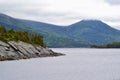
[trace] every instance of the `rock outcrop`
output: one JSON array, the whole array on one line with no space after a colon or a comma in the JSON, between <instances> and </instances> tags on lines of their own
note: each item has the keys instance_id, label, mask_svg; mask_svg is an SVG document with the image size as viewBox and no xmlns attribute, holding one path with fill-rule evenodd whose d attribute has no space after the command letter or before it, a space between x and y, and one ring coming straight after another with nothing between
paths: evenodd
<instances>
[{"instance_id":1,"label":"rock outcrop","mask_svg":"<svg viewBox=\"0 0 120 80\"><path fill-rule=\"evenodd\" d=\"M0 61L9 60L14 60L25 59L34 58L41 57L56 56L65 55L63 54L54 52L50 49L41 47L42 46L37 47L39 46L36 47L30 44L19 41L19 42L12 41L8 42L8 44L1 41L0 42Z\"/></svg>"}]
</instances>

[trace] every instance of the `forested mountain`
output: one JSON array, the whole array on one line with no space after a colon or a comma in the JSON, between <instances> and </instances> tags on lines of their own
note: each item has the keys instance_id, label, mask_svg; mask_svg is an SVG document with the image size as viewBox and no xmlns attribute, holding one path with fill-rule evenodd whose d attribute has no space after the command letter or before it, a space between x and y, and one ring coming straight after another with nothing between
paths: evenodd
<instances>
[{"instance_id":1,"label":"forested mountain","mask_svg":"<svg viewBox=\"0 0 120 80\"><path fill-rule=\"evenodd\" d=\"M45 23L41 22L26 20L19 19L15 18L13 18L4 14L0 14L0 25L4 26L8 29L12 29L17 30L26 31L33 34L39 34L43 36L45 42L48 47L87 47L91 44L102 44L111 42L120 41L120 31L115 29L99 20L83 20L74 24L67 26L59 26Z\"/></svg>"},{"instance_id":2,"label":"forested mountain","mask_svg":"<svg viewBox=\"0 0 120 80\"><path fill-rule=\"evenodd\" d=\"M83 20L79 22L71 25L67 27L69 28L68 29L69 33L72 32L69 36L74 38L78 40L81 40L86 41L92 44L102 44L111 42L120 41L120 31L116 29L115 29L103 22L98 20Z\"/></svg>"},{"instance_id":3,"label":"forested mountain","mask_svg":"<svg viewBox=\"0 0 120 80\"><path fill-rule=\"evenodd\" d=\"M25 20L13 18L9 16L4 14L0 14L0 25L4 26L8 29L12 29L17 30L26 31L30 33L37 34L41 34L43 36L44 40L44 41L46 44L46 46L51 47L85 47L89 45L89 44L83 41L76 41L73 39L69 37L65 34L66 32L66 28L64 27L59 26L45 23L35 21Z\"/></svg>"}]
</instances>

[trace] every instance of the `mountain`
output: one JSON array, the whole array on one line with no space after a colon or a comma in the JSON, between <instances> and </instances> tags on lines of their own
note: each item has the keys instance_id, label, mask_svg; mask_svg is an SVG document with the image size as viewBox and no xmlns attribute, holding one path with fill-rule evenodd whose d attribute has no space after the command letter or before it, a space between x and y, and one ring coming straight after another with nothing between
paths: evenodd
<instances>
[{"instance_id":1,"label":"mountain","mask_svg":"<svg viewBox=\"0 0 120 80\"><path fill-rule=\"evenodd\" d=\"M87 42L81 41L75 41L75 40L71 38L64 34L66 34L66 28L61 26L54 25L41 22L34 21L28 20L24 20L10 17L10 16L4 14L0 14L0 25L7 27L5 28L9 30L10 29L25 31L30 32L28 33L41 34L44 38L44 40L48 48L49 47L85 47L89 45Z\"/></svg>"},{"instance_id":2,"label":"mountain","mask_svg":"<svg viewBox=\"0 0 120 80\"><path fill-rule=\"evenodd\" d=\"M103 22L99 20L83 20L81 21L76 23L69 26L68 25L68 29L69 33L71 32L73 33L69 34L69 36L70 37L74 38L78 40L81 40L86 41L92 44L102 44L111 42L120 41L120 31L116 29L115 29Z\"/></svg>"},{"instance_id":3,"label":"mountain","mask_svg":"<svg viewBox=\"0 0 120 80\"><path fill-rule=\"evenodd\" d=\"M25 20L21 19L13 18L4 14L0 14L0 25L2 25L6 27L8 29L20 30L30 32L28 33L41 34L44 38L44 40L48 48L49 47L87 47L91 44L101 44L113 42L119 42L120 40L120 31L116 29L115 29L103 22L99 20L83 20L81 21L68 26L59 26L51 24L49 24L41 22L33 21L29 20Z\"/></svg>"}]
</instances>

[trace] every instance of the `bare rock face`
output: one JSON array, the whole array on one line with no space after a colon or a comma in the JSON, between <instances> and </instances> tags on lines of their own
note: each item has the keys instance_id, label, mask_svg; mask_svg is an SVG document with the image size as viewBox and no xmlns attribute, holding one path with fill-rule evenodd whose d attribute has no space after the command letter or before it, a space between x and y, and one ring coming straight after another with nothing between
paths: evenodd
<instances>
[{"instance_id":1,"label":"bare rock face","mask_svg":"<svg viewBox=\"0 0 120 80\"><path fill-rule=\"evenodd\" d=\"M9 60L13 60L26 59L40 57L56 56L64 55L63 54L54 52L50 49L41 47L42 46L36 47L30 44L19 41L20 42L11 41L7 43L9 44L3 43L5 42L0 41L0 61Z\"/></svg>"}]
</instances>

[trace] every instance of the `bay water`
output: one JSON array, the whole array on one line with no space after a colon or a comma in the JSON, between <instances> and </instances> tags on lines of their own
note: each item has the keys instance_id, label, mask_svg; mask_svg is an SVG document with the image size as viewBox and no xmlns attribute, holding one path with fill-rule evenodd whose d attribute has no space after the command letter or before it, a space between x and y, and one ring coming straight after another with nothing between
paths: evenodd
<instances>
[{"instance_id":1,"label":"bay water","mask_svg":"<svg viewBox=\"0 0 120 80\"><path fill-rule=\"evenodd\" d=\"M120 49L98 49L80 48L52 48L52 50L58 52L66 54L65 56L53 57L38 58L22 60L8 61L4 61L0 62L0 80L120 80Z\"/></svg>"}]
</instances>

